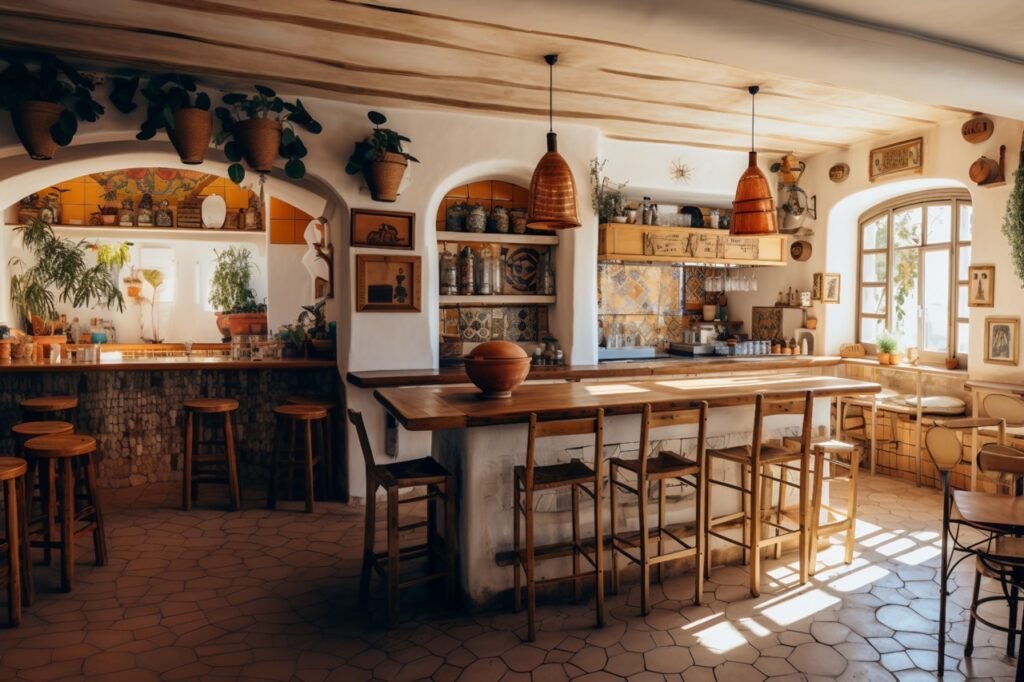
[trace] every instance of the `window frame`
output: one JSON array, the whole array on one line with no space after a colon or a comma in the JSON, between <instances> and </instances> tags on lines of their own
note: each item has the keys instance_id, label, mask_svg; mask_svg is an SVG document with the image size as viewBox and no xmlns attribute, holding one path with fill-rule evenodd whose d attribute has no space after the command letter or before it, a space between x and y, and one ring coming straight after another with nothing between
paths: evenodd
<instances>
[{"instance_id":1,"label":"window frame","mask_svg":"<svg viewBox=\"0 0 1024 682\"><path fill-rule=\"evenodd\" d=\"M969 318L961 315L959 300L960 287L968 283L960 277L962 250L972 246L971 240L961 240L960 220L963 206L971 206L973 223L973 206L969 192L958 189L944 189L920 192L901 196L875 206L862 213L857 222L858 230L856 310L856 341L874 351L876 344L862 340L864 320L878 320L887 329L894 329L894 291L893 270L897 251L916 251L918 271L917 294L917 335L920 361L930 364L942 364L945 358L953 355L959 359L961 366L966 366L967 352L958 352L960 324L969 324ZM924 318L923 314L925 271L925 254L930 251L943 251L949 254L947 336L948 346L944 352L924 349ZM894 214L908 209L921 209L921 229L919 245L896 247L894 236ZM928 206L947 206L950 211L950 238L948 242L928 243ZM886 241L884 248L865 249L865 227L884 217ZM879 282L864 282L865 257L885 255L885 277ZM863 309L865 290L882 289L884 293L884 311L880 313L866 313Z\"/></svg>"}]
</instances>

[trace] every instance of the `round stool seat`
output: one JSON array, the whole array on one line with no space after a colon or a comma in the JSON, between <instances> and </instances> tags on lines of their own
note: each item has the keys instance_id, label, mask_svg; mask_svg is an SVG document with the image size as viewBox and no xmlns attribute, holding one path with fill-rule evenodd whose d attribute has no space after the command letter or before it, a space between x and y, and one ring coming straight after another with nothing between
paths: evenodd
<instances>
[{"instance_id":1,"label":"round stool seat","mask_svg":"<svg viewBox=\"0 0 1024 682\"><path fill-rule=\"evenodd\" d=\"M37 421L35 422L24 422L16 424L11 428L11 433L17 436L28 438L47 435L70 434L74 432L74 427L72 423L61 421Z\"/></svg>"},{"instance_id":2,"label":"round stool seat","mask_svg":"<svg viewBox=\"0 0 1024 682\"><path fill-rule=\"evenodd\" d=\"M48 412L74 409L78 407L79 402L77 396L45 396L25 399L20 402L20 406L23 410L31 412Z\"/></svg>"},{"instance_id":3,"label":"round stool seat","mask_svg":"<svg viewBox=\"0 0 1024 682\"><path fill-rule=\"evenodd\" d=\"M0 481L4 481L17 478L27 473L27 462L23 459L12 457L0 457Z\"/></svg>"},{"instance_id":4,"label":"round stool seat","mask_svg":"<svg viewBox=\"0 0 1024 682\"><path fill-rule=\"evenodd\" d=\"M237 400L229 398L196 398L183 401L185 408L197 412L211 414L237 411L239 404Z\"/></svg>"},{"instance_id":5,"label":"round stool seat","mask_svg":"<svg viewBox=\"0 0 1024 682\"><path fill-rule=\"evenodd\" d=\"M330 399L330 398L306 395L291 395L286 398L286 402L290 404L303 405L309 405L321 407L328 410L336 409L338 405L336 401Z\"/></svg>"},{"instance_id":6,"label":"round stool seat","mask_svg":"<svg viewBox=\"0 0 1024 682\"><path fill-rule=\"evenodd\" d=\"M309 421L327 418L327 411L324 407L316 405L309 405L287 404L274 407L273 410L277 415L288 418L301 421Z\"/></svg>"},{"instance_id":7,"label":"round stool seat","mask_svg":"<svg viewBox=\"0 0 1024 682\"><path fill-rule=\"evenodd\" d=\"M24 446L27 452L35 456L46 458L74 457L94 452L96 448L96 442L93 437L79 434L62 434L58 435L46 435L33 438L27 441Z\"/></svg>"}]
</instances>

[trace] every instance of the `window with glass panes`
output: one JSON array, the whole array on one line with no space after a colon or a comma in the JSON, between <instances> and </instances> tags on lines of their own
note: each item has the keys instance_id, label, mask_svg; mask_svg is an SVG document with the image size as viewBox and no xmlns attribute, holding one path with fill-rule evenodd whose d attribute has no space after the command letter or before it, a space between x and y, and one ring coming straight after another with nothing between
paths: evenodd
<instances>
[{"instance_id":1,"label":"window with glass panes","mask_svg":"<svg viewBox=\"0 0 1024 682\"><path fill-rule=\"evenodd\" d=\"M917 347L922 359L938 362L945 356L959 355L963 361L968 351L969 335L967 300L967 273L971 258L972 206L967 192L944 191L909 195L876 207L863 214L859 224L858 342L874 344L883 330L888 329L897 339L901 349Z\"/></svg>"}]
</instances>

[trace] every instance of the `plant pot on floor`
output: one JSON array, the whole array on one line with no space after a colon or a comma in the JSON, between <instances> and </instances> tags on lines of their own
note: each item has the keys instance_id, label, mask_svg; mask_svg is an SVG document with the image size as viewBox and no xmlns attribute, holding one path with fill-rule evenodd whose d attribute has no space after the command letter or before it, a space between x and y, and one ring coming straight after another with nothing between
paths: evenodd
<instances>
[{"instance_id":1,"label":"plant pot on floor","mask_svg":"<svg viewBox=\"0 0 1024 682\"><path fill-rule=\"evenodd\" d=\"M53 158L58 146L50 131L65 110L62 105L44 101L26 101L15 107L11 112L13 126L19 139L32 159L39 160L48 160Z\"/></svg>"},{"instance_id":2,"label":"plant pot on floor","mask_svg":"<svg viewBox=\"0 0 1024 682\"><path fill-rule=\"evenodd\" d=\"M252 170L263 173L270 172L278 155L281 143L282 129L281 123L271 119L257 117L236 122L233 127L233 137L238 146L239 150L247 164Z\"/></svg>"},{"instance_id":3,"label":"plant pot on floor","mask_svg":"<svg viewBox=\"0 0 1024 682\"><path fill-rule=\"evenodd\" d=\"M388 202L394 202L397 198L397 193L407 167L408 161L403 154L393 153L385 153L381 159L370 163L364 167L364 175L372 197L375 201Z\"/></svg>"},{"instance_id":4,"label":"plant pot on floor","mask_svg":"<svg viewBox=\"0 0 1024 682\"><path fill-rule=\"evenodd\" d=\"M191 165L202 163L206 152L210 144L212 133L212 117L209 111L196 108L182 108L174 113L174 127L168 130L168 136L183 163Z\"/></svg>"}]
</instances>

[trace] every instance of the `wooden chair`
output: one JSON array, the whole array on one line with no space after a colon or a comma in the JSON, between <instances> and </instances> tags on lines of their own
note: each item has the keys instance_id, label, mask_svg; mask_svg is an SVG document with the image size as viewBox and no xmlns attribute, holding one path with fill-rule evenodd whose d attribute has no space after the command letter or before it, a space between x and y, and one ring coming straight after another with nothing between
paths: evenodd
<instances>
[{"instance_id":1,"label":"wooden chair","mask_svg":"<svg viewBox=\"0 0 1024 682\"><path fill-rule=\"evenodd\" d=\"M268 486L267 509L276 509L279 482L278 478L279 460L283 458L283 463L287 468L288 482L288 493L292 494L296 470L302 470L305 481L305 512L311 514L314 510L316 475L316 468L322 461L323 443L326 438L327 411L323 406L287 404L274 407L276 422L276 443L273 449ZM315 446L314 438L320 438L320 447ZM313 423L318 423L318 428L314 432ZM321 477L321 494L323 491L323 477ZM301 449L299 444L300 435L302 440Z\"/></svg>"},{"instance_id":2,"label":"wooden chair","mask_svg":"<svg viewBox=\"0 0 1024 682\"><path fill-rule=\"evenodd\" d=\"M604 410L598 409L594 417L557 421L540 422L535 413L530 416L525 466L517 465L514 470L514 607L517 612L521 609L522 571L526 579L528 618L528 641L536 641L536 585L573 580L576 599L580 596L582 578L595 575L597 627L604 626L603 487L602 463ZM534 546L534 496L537 491L569 489L572 501L572 542ZM536 462L536 446L539 439L588 434L594 438L594 467L588 466L577 458L566 463L538 466ZM586 552L581 539L579 491L585 492L592 498L594 514L594 550L592 556ZM535 574L536 560L563 556L572 555L574 569L571 575L537 580ZM581 558L586 559L595 570L581 573Z\"/></svg>"},{"instance_id":3,"label":"wooden chair","mask_svg":"<svg viewBox=\"0 0 1024 682\"><path fill-rule=\"evenodd\" d=\"M67 421L77 426L77 414L79 403L78 397L71 395L46 396L23 399L20 403L23 421L33 421L41 419Z\"/></svg>"},{"instance_id":4,"label":"wooden chair","mask_svg":"<svg viewBox=\"0 0 1024 682\"><path fill-rule=\"evenodd\" d=\"M232 415L238 409L239 403L234 398L191 398L183 402L186 413L185 424L185 449L183 461L182 490L182 508L186 511L190 510L193 502L198 498L199 483L227 484L229 488L230 508L234 510L241 509L240 488L237 464L236 447ZM203 416L223 419L224 441L216 439L202 440ZM211 453L201 454L202 445L224 445L223 457Z\"/></svg>"},{"instance_id":5,"label":"wooden chair","mask_svg":"<svg viewBox=\"0 0 1024 682\"><path fill-rule=\"evenodd\" d=\"M708 578L711 571L710 536L739 546L743 549L745 561L750 567L750 593L754 598L760 595L761 549L774 546L778 557L782 542L797 535L799 548L799 580L802 585L808 580L809 534L808 481L813 403L813 395L809 391L800 397L761 393L756 396L752 443L748 445L708 450L708 488L705 497L707 532L709 536L705 557ZM802 415L801 433L794 446L768 444L764 436L766 418L779 415ZM710 511L712 484L738 491L743 502L743 511L712 518ZM739 485L711 478L712 463L715 458L739 464L741 477ZM797 490L799 505L795 528L782 525L787 490L790 486ZM734 525L740 520L743 525L743 539L738 541L714 529L725 524ZM778 502L774 507L774 522L772 505L765 509L764 500L771 500L772 483L777 484ZM799 477L797 485L789 480L788 474L795 471ZM774 477L769 469L778 467L779 475Z\"/></svg>"},{"instance_id":6,"label":"wooden chair","mask_svg":"<svg viewBox=\"0 0 1024 682\"><path fill-rule=\"evenodd\" d=\"M75 542L79 536L92 535L97 566L105 566L107 554L103 518L97 490L93 453L96 449L96 441L90 436L70 434L40 436L27 441L24 446L26 453L39 459L46 466L40 478L41 497L44 501L46 520L39 545L46 549L58 549L61 553L61 582L63 591L70 592L74 586ZM60 537L58 541L56 528L60 524ZM75 501L79 501L83 504L79 508Z\"/></svg>"},{"instance_id":7,"label":"wooden chair","mask_svg":"<svg viewBox=\"0 0 1024 682\"><path fill-rule=\"evenodd\" d=\"M686 409L654 411L650 404L645 405L642 416L638 455L636 459L612 458L609 464L609 483L611 514L611 560L613 592L618 593L619 585L618 553L639 566L641 571L641 615L649 613L650 589L650 567L657 566L660 583L662 563L693 556L695 587L694 604L702 602L705 531L703 500L706 488L706 470L705 463L707 402L699 402ZM695 518L693 540L690 544L666 526L666 482L674 480L694 488ZM694 424L698 426L695 459L689 459L671 451L661 450L654 457L647 456L652 430L668 427ZM637 497L637 520L638 534L635 538L630 534L620 532L617 520L617 493L619 489ZM658 513L655 528L649 528L648 499L651 483L658 486ZM632 474L635 488L619 480L619 472L624 469ZM665 538L679 547L672 551L665 551ZM657 541L657 551L652 554L649 549L652 537Z\"/></svg>"},{"instance_id":8,"label":"wooden chair","mask_svg":"<svg viewBox=\"0 0 1024 682\"><path fill-rule=\"evenodd\" d=\"M325 396L303 395L291 395L286 398L286 404L310 405L324 408L327 412L327 422L325 426L326 434L324 441L324 454L322 460L324 475L327 485L326 495L332 497L336 494L338 485L336 474L333 448L335 429L335 421L339 405L337 400ZM343 494L341 500L347 502L347 494Z\"/></svg>"},{"instance_id":9,"label":"wooden chair","mask_svg":"<svg viewBox=\"0 0 1024 682\"><path fill-rule=\"evenodd\" d=\"M418 585L444 579L447 602L453 604L455 597L456 562L455 491L454 477L440 464L430 457L379 465L375 460L361 413L350 409L347 416L356 430L366 466L366 515L360 586L360 604L364 611L367 607L372 569L376 571L387 581L388 627L394 627L398 620L400 590ZM387 550L379 553L375 551L375 514L377 488L384 488L387 502ZM403 525L399 522L399 505L417 502L427 500L427 521ZM425 575L401 580L401 562L427 556L429 569ZM427 529L426 543L404 547L400 546L400 533L423 528ZM444 501L445 528L443 539L438 536L436 503L439 499ZM426 487L423 495L401 498L402 491L418 487ZM443 570L437 570L434 565L439 559L443 564Z\"/></svg>"},{"instance_id":10,"label":"wooden chair","mask_svg":"<svg viewBox=\"0 0 1024 682\"><path fill-rule=\"evenodd\" d=\"M0 457L0 481L3 485L3 498L5 513L5 535L0 546L0 550L6 553L7 565L0 570L0 581L7 587L9 624L15 627L21 623L22 597L31 598L31 566L27 543L26 498L25 483L27 464L22 458Z\"/></svg>"},{"instance_id":11,"label":"wooden chair","mask_svg":"<svg viewBox=\"0 0 1024 682\"><path fill-rule=\"evenodd\" d=\"M835 440L830 440L812 444L812 455L814 460L813 479L810 508L810 531L808 571L809 575L815 575L819 540L832 535L846 532L844 562L849 565L852 561L856 535L857 481L862 452L861 448L855 445ZM822 503L823 483L826 479L824 470L827 462L829 470L828 480L832 481L844 478L848 479L847 498L847 510L843 512ZM826 511L826 519L833 515L840 518L821 524L821 511ZM835 472L837 468L846 469L846 476L838 476ZM845 461L838 457L842 454L847 455L849 459Z\"/></svg>"}]
</instances>

